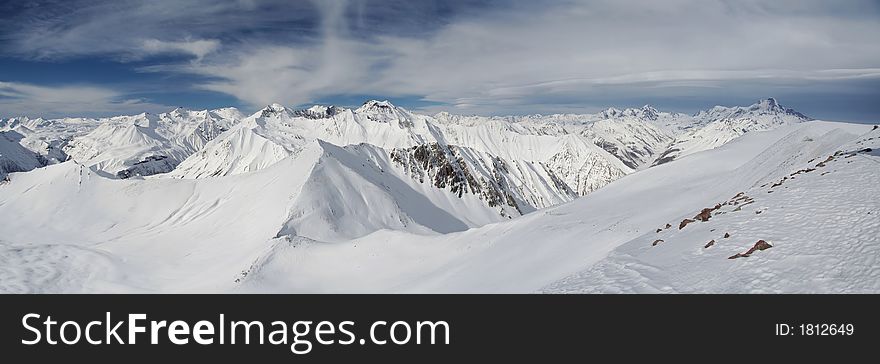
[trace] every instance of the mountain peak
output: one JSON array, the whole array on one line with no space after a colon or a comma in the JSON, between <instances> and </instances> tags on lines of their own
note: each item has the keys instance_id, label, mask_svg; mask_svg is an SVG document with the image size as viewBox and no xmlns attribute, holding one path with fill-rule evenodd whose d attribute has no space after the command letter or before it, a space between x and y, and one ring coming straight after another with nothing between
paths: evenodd
<instances>
[{"instance_id":1,"label":"mountain peak","mask_svg":"<svg viewBox=\"0 0 880 364\"><path fill-rule=\"evenodd\" d=\"M622 113L622 111L618 109L613 107L609 107L601 112L600 115L604 118L610 118L618 116Z\"/></svg>"},{"instance_id":2,"label":"mountain peak","mask_svg":"<svg viewBox=\"0 0 880 364\"><path fill-rule=\"evenodd\" d=\"M322 119L331 117L345 110L345 109L332 105L327 106L323 105L315 105L305 109L296 110L294 113L297 116L303 117L311 119Z\"/></svg>"},{"instance_id":3,"label":"mountain peak","mask_svg":"<svg viewBox=\"0 0 880 364\"><path fill-rule=\"evenodd\" d=\"M772 97L768 97L770 98L763 99L752 105L752 109L757 108L765 110L772 110L783 109L776 99Z\"/></svg>"},{"instance_id":4,"label":"mountain peak","mask_svg":"<svg viewBox=\"0 0 880 364\"><path fill-rule=\"evenodd\" d=\"M357 111L372 111L387 112L396 109L396 107L390 101L386 100L378 101L380 100L369 100L364 103Z\"/></svg>"},{"instance_id":5,"label":"mountain peak","mask_svg":"<svg viewBox=\"0 0 880 364\"><path fill-rule=\"evenodd\" d=\"M606 109L599 113L602 118L609 119L624 117L634 117L654 120L658 119L659 111L650 105L645 105L640 108L627 108L622 110L612 107Z\"/></svg>"},{"instance_id":6,"label":"mountain peak","mask_svg":"<svg viewBox=\"0 0 880 364\"><path fill-rule=\"evenodd\" d=\"M639 110L641 115L641 117L646 118L651 120L655 120L657 119L659 115L659 111L657 109L650 105L645 105Z\"/></svg>"},{"instance_id":7,"label":"mountain peak","mask_svg":"<svg viewBox=\"0 0 880 364\"><path fill-rule=\"evenodd\" d=\"M801 113L793 109L783 107L773 96L759 101L748 108L751 111L757 111L767 113L790 115L803 120L812 120L812 119Z\"/></svg>"},{"instance_id":8,"label":"mountain peak","mask_svg":"<svg viewBox=\"0 0 880 364\"><path fill-rule=\"evenodd\" d=\"M284 112L287 109L282 105L278 103L273 103L266 106L266 107L259 111L260 117L267 117Z\"/></svg>"}]
</instances>

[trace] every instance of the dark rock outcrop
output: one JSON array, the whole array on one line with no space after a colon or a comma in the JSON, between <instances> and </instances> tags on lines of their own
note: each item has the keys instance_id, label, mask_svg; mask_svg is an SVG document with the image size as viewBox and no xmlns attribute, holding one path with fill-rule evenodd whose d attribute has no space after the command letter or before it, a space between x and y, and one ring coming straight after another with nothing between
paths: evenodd
<instances>
[{"instance_id":1,"label":"dark rock outcrop","mask_svg":"<svg viewBox=\"0 0 880 364\"><path fill-rule=\"evenodd\" d=\"M462 152L459 147L452 145L442 145L438 143L429 143L406 148L392 149L391 156L392 161L401 166L414 179L422 183L429 183L438 188L448 190L460 197L467 193L477 195L492 207L506 205L514 208L521 214L523 210L514 197L510 192L513 187L508 185L508 166L502 158L494 157L490 166L491 178L484 178L473 171L462 156ZM556 176L551 175L551 180Z\"/></svg>"},{"instance_id":2,"label":"dark rock outcrop","mask_svg":"<svg viewBox=\"0 0 880 364\"><path fill-rule=\"evenodd\" d=\"M162 155L151 155L142 160L135 163L130 167L124 170L117 172L116 176L121 179L126 179L135 176L145 176L170 172L176 167L177 163L166 156Z\"/></svg>"},{"instance_id":3,"label":"dark rock outcrop","mask_svg":"<svg viewBox=\"0 0 880 364\"><path fill-rule=\"evenodd\" d=\"M756 251L760 250L764 250L768 249L772 247L769 243L764 240L758 240L750 249L743 253L738 253L728 258L729 259L735 259L744 257L748 257Z\"/></svg>"},{"instance_id":4,"label":"dark rock outcrop","mask_svg":"<svg viewBox=\"0 0 880 364\"><path fill-rule=\"evenodd\" d=\"M689 219L683 219L679 226L679 230L683 229L686 226L690 223L695 222L695 220Z\"/></svg>"}]
</instances>

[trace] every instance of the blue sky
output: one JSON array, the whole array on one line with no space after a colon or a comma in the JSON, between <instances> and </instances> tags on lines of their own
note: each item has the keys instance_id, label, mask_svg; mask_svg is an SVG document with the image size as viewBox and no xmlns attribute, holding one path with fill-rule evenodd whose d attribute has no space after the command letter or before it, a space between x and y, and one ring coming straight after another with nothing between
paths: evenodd
<instances>
[{"instance_id":1,"label":"blue sky","mask_svg":"<svg viewBox=\"0 0 880 364\"><path fill-rule=\"evenodd\" d=\"M682 0L656 1L608 0L493 1L487 0L438 1L368 0L262 1L159 0L155 1L25 1L0 2L0 116L92 116L164 111L177 106L206 109L233 105L248 113L274 101L295 107L318 103L355 106L370 98L390 99L396 104L418 111L492 115L596 111L603 108L652 105L665 110L691 112L716 105L743 105L771 95L787 106L817 118L877 122L880 118L880 2L869 0L834 1Z\"/></svg>"}]
</instances>

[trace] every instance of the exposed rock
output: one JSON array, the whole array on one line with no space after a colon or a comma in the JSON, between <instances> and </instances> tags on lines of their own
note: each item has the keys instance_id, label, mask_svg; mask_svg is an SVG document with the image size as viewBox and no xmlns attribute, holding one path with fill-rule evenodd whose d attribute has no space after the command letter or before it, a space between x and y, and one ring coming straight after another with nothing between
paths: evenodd
<instances>
[{"instance_id":1,"label":"exposed rock","mask_svg":"<svg viewBox=\"0 0 880 364\"><path fill-rule=\"evenodd\" d=\"M683 229L686 225L690 223L695 222L695 220L689 219L683 219L679 226L679 230Z\"/></svg>"},{"instance_id":2,"label":"exposed rock","mask_svg":"<svg viewBox=\"0 0 880 364\"><path fill-rule=\"evenodd\" d=\"M768 249L772 247L769 243L764 240L760 240L755 243L755 245L746 253L750 254L757 250L764 250Z\"/></svg>"},{"instance_id":3,"label":"exposed rock","mask_svg":"<svg viewBox=\"0 0 880 364\"><path fill-rule=\"evenodd\" d=\"M821 162L816 165L817 168L821 167L825 167L827 163L833 160L834 159L834 155L831 155L825 160Z\"/></svg>"},{"instance_id":4,"label":"exposed rock","mask_svg":"<svg viewBox=\"0 0 880 364\"><path fill-rule=\"evenodd\" d=\"M664 240L660 239L655 240L652 244L652 246L655 246L659 244L660 243L664 242Z\"/></svg>"},{"instance_id":5,"label":"exposed rock","mask_svg":"<svg viewBox=\"0 0 880 364\"><path fill-rule=\"evenodd\" d=\"M723 237L724 238L729 238L730 236L730 234L729 233L725 233Z\"/></svg>"},{"instance_id":6,"label":"exposed rock","mask_svg":"<svg viewBox=\"0 0 880 364\"><path fill-rule=\"evenodd\" d=\"M652 166L656 166L673 161L675 157L674 153L678 152L681 150L676 148L671 148L660 155L655 161L652 165Z\"/></svg>"},{"instance_id":7,"label":"exposed rock","mask_svg":"<svg viewBox=\"0 0 880 364\"><path fill-rule=\"evenodd\" d=\"M422 183L429 182L435 187L448 190L460 197L467 193L477 195L492 207L503 205L511 206L521 213L521 208L507 189L507 183L505 179L507 172L507 167L504 161L496 157L492 161L492 178L488 180L476 175L462 157L458 147L451 145L443 145L436 143L428 143L405 149L396 149L391 152L391 157L393 161L404 168L412 178Z\"/></svg>"},{"instance_id":8,"label":"exposed rock","mask_svg":"<svg viewBox=\"0 0 880 364\"><path fill-rule=\"evenodd\" d=\"M697 220L704 222L709 220L711 217L711 212L714 210L710 208L703 208L700 213L695 216L694 219Z\"/></svg>"},{"instance_id":9,"label":"exposed rock","mask_svg":"<svg viewBox=\"0 0 880 364\"><path fill-rule=\"evenodd\" d=\"M764 240L758 240L749 250L744 253L738 253L728 258L729 259L735 259L743 257L748 257L756 251L760 250L764 250L768 249L772 247L769 243Z\"/></svg>"},{"instance_id":10,"label":"exposed rock","mask_svg":"<svg viewBox=\"0 0 880 364\"><path fill-rule=\"evenodd\" d=\"M787 176L778 182L771 185L771 188L774 188L779 186L782 185L785 180L789 178Z\"/></svg>"},{"instance_id":11,"label":"exposed rock","mask_svg":"<svg viewBox=\"0 0 880 364\"><path fill-rule=\"evenodd\" d=\"M171 171L176 167L176 163L164 155L153 155L145 157L145 159L134 163L131 167L117 172L116 176L121 179L126 179L135 176L146 176L163 173L167 173Z\"/></svg>"},{"instance_id":12,"label":"exposed rock","mask_svg":"<svg viewBox=\"0 0 880 364\"><path fill-rule=\"evenodd\" d=\"M743 210L742 209L742 208L755 202L753 201L755 200L748 200L748 201L743 203L743 204L737 206L733 211L734 212ZM771 190L770 192L772 192Z\"/></svg>"},{"instance_id":13,"label":"exposed rock","mask_svg":"<svg viewBox=\"0 0 880 364\"><path fill-rule=\"evenodd\" d=\"M659 233L663 230L659 228L658 228L656 231L656 233Z\"/></svg>"},{"instance_id":14,"label":"exposed rock","mask_svg":"<svg viewBox=\"0 0 880 364\"><path fill-rule=\"evenodd\" d=\"M710 240L704 247L704 248L708 248L714 245L715 244L715 240L713 239L714 240Z\"/></svg>"},{"instance_id":15,"label":"exposed rock","mask_svg":"<svg viewBox=\"0 0 880 364\"><path fill-rule=\"evenodd\" d=\"M667 227L667 229L671 227L671 224L667 223L665 226L666 229Z\"/></svg>"}]
</instances>

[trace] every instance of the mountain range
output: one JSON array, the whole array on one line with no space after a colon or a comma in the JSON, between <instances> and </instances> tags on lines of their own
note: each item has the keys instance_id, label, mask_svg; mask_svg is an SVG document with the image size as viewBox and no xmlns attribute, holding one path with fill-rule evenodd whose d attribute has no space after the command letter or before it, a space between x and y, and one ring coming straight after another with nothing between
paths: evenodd
<instances>
[{"instance_id":1,"label":"mountain range","mask_svg":"<svg viewBox=\"0 0 880 364\"><path fill-rule=\"evenodd\" d=\"M297 110L274 103L248 116L233 108L196 111L178 108L166 113L99 118L36 119L17 117L0 121L0 213L13 218L0 219L0 291L48 292L109 291L350 291L655 292L704 291L843 290L836 284L752 286L721 278L701 287L699 277L671 275L692 262L713 275L724 269L715 262L699 265L705 254L726 254L721 236L711 244L671 244L675 240L693 242L731 229L738 238L760 237L784 252L796 225L809 232L820 213L800 220L791 214L812 214L818 203L804 203L796 213L782 210L812 196L813 187L835 196L827 181L834 179L839 188L875 181L877 131L866 125L816 121L769 98L745 107L716 107L691 115L659 111L652 107L604 110L598 113L489 117L415 113L385 101L371 100L354 109L323 105ZM856 291L880 290L870 261L850 268L852 251L840 259L841 272L858 276L847 283ZM835 198L860 206L857 214L876 214L875 187ZM836 238L862 241L880 227L862 219L864 229ZM756 231L754 218L774 217L792 224ZM673 231L687 219L700 221L687 230ZM743 203L747 195L750 215L734 209ZM876 249L876 237L864 249ZM670 266L660 273L651 267ZM784 177L785 188L775 184Z\"/></svg>"},{"instance_id":2,"label":"mountain range","mask_svg":"<svg viewBox=\"0 0 880 364\"><path fill-rule=\"evenodd\" d=\"M470 227L516 216L583 196L634 171L698 151L714 148L748 131L769 129L781 125L808 120L805 116L780 106L774 99L767 99L748 107L726 108L720 106L693 116L660 112L649 106L638 109L608 109L596 114L502 117L461 116L442 113L432 116L417 114L384 101L370 100L355 110L326 105L297 110L274 104L246 117L233 108L193 111L180 108L157 115L147 113L101 119L30 119L25 117L3 120L0 125L8 151L2 153L3 173L28 170L70 159L111 178L145 177L194 179L234 175L266 168L286 158L295 157L308 148L319 148L315 141L345 147L341 150L368 165L402 178L409 184L438 189L455 196L480 199L485 206L466 225Z\"/></svg>"}]
</instances>

